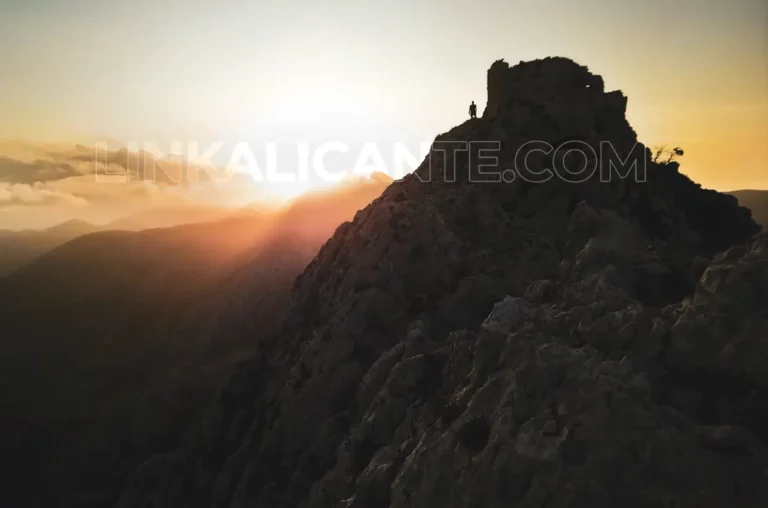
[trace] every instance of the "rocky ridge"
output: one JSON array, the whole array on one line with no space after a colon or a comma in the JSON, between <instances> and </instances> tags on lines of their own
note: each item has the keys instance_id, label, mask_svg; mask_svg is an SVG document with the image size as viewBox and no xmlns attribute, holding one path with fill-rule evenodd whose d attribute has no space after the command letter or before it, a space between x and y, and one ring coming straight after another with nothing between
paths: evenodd
<instances>
[{"instance_id":1,"label":"rocky ridge","mask_svg":"<svg viewBox=\"0 0 768 508\"><path fill-rule=\"evenodd\" d=\"M602 79L567 58L548 58L511 67L499 60L488 71L488 105L482 118L467 122L438 137L437 142L500 141L498 171L512 167L518 148L533 139L557 145L573 139L595 147L608 140L621 157L641 153L647 168L646 180L590 178L576 184L557 179L538 185L517 177L513 183L474 183L478 160L475 152L432 152L415 174L391 185L382 196L338 229L295 284L286 322L233 377L215 405L175 454L154 457L139 470L121 498L120 508L273 507L575 507L755 507L768 505L766 435L768 408L768 238L733 197L702 189L679 172L676 164L655 165L625 118L626 98L619 92L604 92ZM550 168L553 157L533 160L532 170Z\"/></svg>"}]
</instances>

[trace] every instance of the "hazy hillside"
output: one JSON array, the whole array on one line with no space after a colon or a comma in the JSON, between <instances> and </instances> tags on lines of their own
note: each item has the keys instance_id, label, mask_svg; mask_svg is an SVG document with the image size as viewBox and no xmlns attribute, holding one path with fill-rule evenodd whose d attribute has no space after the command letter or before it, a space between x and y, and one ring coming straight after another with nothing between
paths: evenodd
<instances>
[{"instance_id":1,"label":"hazy hillside","mask_svg":"<svg viewBox=\"0 0 768 508\"><path fill-rule=\"evenodd\" d=\"M742 190L728 193L738 198L740 205L750 209L755 220L762 225L764 230L768 230L768 191L762 190Z\"/></svg>"},{"instance_id":2,"label":"hazy hillside","mask_svg":"<svg viewBox=\"0 0 768 508\"><path fill-rule=\"evenodd\" d=\"M72 220L45 230L5 231L0 231L0 278L6 276L25 264L41 256L47 252L79 236L101 230L96 226L82 221Z\"/></svg>"},{"instance_id":3,"label":"hazy hillside","mask_svg":"<svg viewBox=\"0 0 768 508\"><path fill-rule=\"evenodd\" d=\"M138 231L146 229L173 227L177 225L210 222L223 219L229 216L241 215L239 211L219 207L191 206L161 207L151 208L104 225L95 225L79 220L71 220L45 230L30 230L16 231L0 230L0 278L7 276L19 268L57 247L85 234L101 231Z\"/></svg>"},{"instance_id":4,"label":"hazy hillside","mask_svg":"<svg viewBox=\"0 0 768 508\"><path fill-rule=\"evenodd\" d=\"M195 205L185 206L152 208L117 220L105 225L103 229L135 231L154 228L165 228L180 225L215 221L237 214L233 210L219 207Z\"/></svg>"},{"instance_id":5,"label":"hazy hillside","mask_svg":"<svg viewBox=\"0 0 768 508\"><path fill-rule=\"evenodd\" d=\"M135 232L113 231L84 236L59 247L0 282L0 320L4 326L0 347L0 447L5 472L2 491L13 492L11 501L31 500L33 506L106 506L113 501L126 475L151 453L173 449L184 425L191 422L229 374L234 363L248 355L259 341L280 323L295 278L337 226L381 193L385 185L369 181L331 194L301 198L292 206L275 214L255 213L214 222ZM33 492L20 488L32 478L39 478L39 489Z\"/></svg>"}]
</instances>

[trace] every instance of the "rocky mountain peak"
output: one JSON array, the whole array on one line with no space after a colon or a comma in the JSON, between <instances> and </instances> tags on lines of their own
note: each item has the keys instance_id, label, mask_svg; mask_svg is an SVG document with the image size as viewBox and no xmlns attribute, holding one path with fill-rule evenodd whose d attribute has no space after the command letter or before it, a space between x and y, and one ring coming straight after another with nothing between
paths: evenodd
<instances>
[{"instance_id":1,"label":"rocky mountain peak","mask_svg":"<svg viewBox=\"0 0 768 508\"><path fill-rule=\"evenodd\" d=\"M543 105L594 99L603 100L604 84L602 77L592 74L588 69L567 58L556 57L528 62L522 62L518 65L511 67L503 60L498 60L489 68L487 76L487 105L483 117L496 116L511 101L529 101ZM620 108L626 105L626 99L621 92L612 92L608 97Z\"/></svg>"},{"instance_id":2,"label":"rocky mountain peak","mask_svg":"<svg viewBox=\"0 0 768 508\"><path fill-rule=\"evenodd\" d=\"M488 103L484 114L437 137L435 148L414 174L389 186L383 195L338 229L295 283L286 322L234 376L216 406L178 452L149 460L124 495L120 507L263 507L656 506L759 506L768 496L759 479L768 468L763 431L768 400L759 359L764 357L768 249L765 236L733 198L699 188L673 166L653 164L625 118L626 98L619 92L604 92L602 79L569 59L552 58L510 66L499 60L488 71ZM594 151L595 174L576 179L557 174L557 149L531 161L528 176L549 170L555 177L539 183L524 177L515 165L520 148L532 140L558 147L571 140L596 149L606 141L621 158L637 155L647 170L643 178L600 178L606 152ZM462 143L498 141L497 163L488 165L474 143L461 152Z\"/></svg>"}]
</instances>

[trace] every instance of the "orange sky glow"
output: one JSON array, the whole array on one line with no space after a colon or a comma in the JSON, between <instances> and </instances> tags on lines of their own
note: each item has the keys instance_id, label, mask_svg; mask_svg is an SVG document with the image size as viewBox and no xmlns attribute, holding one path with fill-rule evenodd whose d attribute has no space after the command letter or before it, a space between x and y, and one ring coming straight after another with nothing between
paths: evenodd
<instances>
[{"instance_id":1,"label":"orange sky glow","mask_svg":"<svg viewBox=\"0 0 768 508\"><path fill-rule=\"evenodd\" d=\"M764 0L695 0L624 2L605 0L479 0L470 4L453 0L392 0L377 5L350 0L258 2L238 0L187 2L173 0L95 1L11 0L0 7L0 111L0 229L47 225L55 211L92 220L135 208L132 200L239 205L252 199L288 199L318 186L310 182L283 182L255 190L232 187L189 196L148 187L94 192L80 173L50 181L20 176L27 165L40 160L43 142L64 145L70 158L46 160L46 171L60 162L70 168L75 143L91 150L96 142L107 142L114 151L129 143L149 143L168 153L174 141L193 142L204 147L220 142L230 147L241 142L344 142L358 148L364 142L407 145L418 156L420 145L465 120L467 104L472 100L484 106L486 69L500 57L511 63L553 55L570 57L605 77L607 89L620 89L629 97L628 116L643 143L650 146L664 144L685 148L681 170L703 186L725 191L745 188L768 189L768 3ZM232 148L221 150L215 163L224 164ZM391 164L392 156L384 149L384 164Z\"/></svg>"}]
</instances>

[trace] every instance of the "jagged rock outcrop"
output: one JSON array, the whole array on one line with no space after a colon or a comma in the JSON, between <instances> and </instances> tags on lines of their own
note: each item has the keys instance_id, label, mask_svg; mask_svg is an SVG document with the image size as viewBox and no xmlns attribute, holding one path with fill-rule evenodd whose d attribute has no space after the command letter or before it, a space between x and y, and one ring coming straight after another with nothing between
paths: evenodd
<instances>
[{"instance_id":1,"label":"jagged rock outcrop","mask_svg":"<svg viewBox=\"0 0 768 508\"><path fill-rule=\"evenodd\" d=\"M733 198L702 189L672 167L654 165L625 118L626 99L618 92L604 92L601 79L569 60L556 57L512 67L498 61L489 72L489 101L485 114L436 138L442 147L466 141L500 140L498 173L512 167L519 148L532 139L556 145L573 138L596 148L606 140L623 159L639 152L648 168L646 180L586 178L577 183L559 178L536 184L519 177L510 183L477 183L479 147L464 152L434 151L415 174L391 185L376 201L339 228L295 284L286 323L231 380L217 404L174 454L153 458L140 469L121 499L120 508L273 507L491 507L500 506L756 507L768 504L764 372L768 286L768 239ZM539 173L550 167L557 154L532 160L528 170Z\"/></svg>"}]
</instances>

